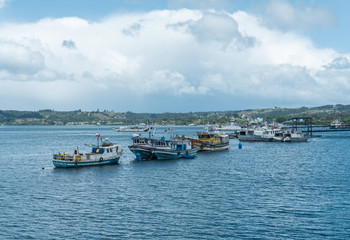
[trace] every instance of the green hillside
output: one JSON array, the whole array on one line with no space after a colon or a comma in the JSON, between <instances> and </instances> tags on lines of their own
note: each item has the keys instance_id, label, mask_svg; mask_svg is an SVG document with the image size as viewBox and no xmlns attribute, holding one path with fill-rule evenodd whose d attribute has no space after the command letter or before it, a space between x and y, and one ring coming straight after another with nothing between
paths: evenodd
<instances>
[{"instance_id":1,"label":"green hillside","mask_svg":"<svg viewBox=\"0 0 350 240\"><path fill-rule=\"evenodd\" d=\"M190 124L203 125L208 123L213 124L227 124L233 116L238 124L246 124L263 119L263 121L275 121L281 123L289 121L295 117L311 117L314 124L328 124L337 119L347 124L350 124L350 105L327 105L318 107L280 108L253 109L232 111L173 113L142 113L124 112L96 111L88 112L79 110L73 111L57 111L46 109L47 110L31 111L0 110L0 124L5 125L98 125L135 125L143 123L147 123L155 125L186 125Z\"/></svg>"}]
</instances>

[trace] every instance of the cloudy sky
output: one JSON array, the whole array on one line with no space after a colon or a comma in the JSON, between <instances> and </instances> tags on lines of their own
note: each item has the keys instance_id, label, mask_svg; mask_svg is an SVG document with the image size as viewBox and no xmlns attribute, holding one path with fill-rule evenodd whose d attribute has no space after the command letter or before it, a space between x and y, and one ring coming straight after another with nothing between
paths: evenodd
<instances>
[{"instance_id":1,"label":"cloudy sky","mask_svg":"<svg viewBox=\"0 0 350 240\"><path fill-rule=\"evenodd\" d=\"M86 0L0 0L0 109L33 110L45 109L64 110L105 110L143 112L179 112L225 110L237 110L251 108L318 106L328 104L350 104L350 37L349 33L350 17L350 1L346 0L265 0L156 0L152 1L132 0L106 0L102 1Z\"/></svg>"}]
</instances>

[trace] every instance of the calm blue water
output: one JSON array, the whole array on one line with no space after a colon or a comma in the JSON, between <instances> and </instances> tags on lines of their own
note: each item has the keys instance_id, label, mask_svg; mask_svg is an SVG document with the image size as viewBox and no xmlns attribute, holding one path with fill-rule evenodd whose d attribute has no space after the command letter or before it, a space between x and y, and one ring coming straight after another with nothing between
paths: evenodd
<instances>
[{"instance_id":1,"label":"calm blue water","mask_svg":"<svg viewBox=\"0 0 350 240\"><path fill-rule=\"evenodd\" d=\"M115 133L111 127L71 126L0 126L0 239L350 239L350 132L325 135L321 138L314 138L305 143L243 143L243 149L238 149L238 140L230 140L230 150L216 153L199 153L196 159L137 162L127 147L131 142L129 133ZM124 154L119 165L93 167L74 169L55 169L52 164L52 153L60 151L68 151L78 145L84 150L89 150L83 146L83 142L96 143L95 135L97 131L112 141L117 141L124 149ZM174 127L174 132L194 136L196 131L205 130L200 127ZM159 129L157 133L164 133L164 127Z\"/></svg>"}]
</instances>

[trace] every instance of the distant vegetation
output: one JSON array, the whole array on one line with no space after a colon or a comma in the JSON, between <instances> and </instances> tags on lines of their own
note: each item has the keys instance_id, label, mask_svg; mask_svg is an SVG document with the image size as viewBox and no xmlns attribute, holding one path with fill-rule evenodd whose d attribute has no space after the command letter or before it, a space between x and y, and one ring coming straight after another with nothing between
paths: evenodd
<instances>
[{"instance_id":1,"label":"distant vegetation","mask_svg":"<svg viewBox=\"0 0 350 240\"><path fill-rule=\"evenodd\" d=\"M0 124L7 125L98 125L138 125L142 123L148 123L154 125L187 125L192 124L196 125L215 124L228 124L231 118L235 118L236 123L244 125L254 122L273 121L280 123L288 122L294 118L305 117L311 117L314 124L319 124L326 125L337 119L347 124L350 124L350 105L329 105L317 107L283 108L278 107L265 109L254 109L234 111L200 112L178 113L142 113L124 112L118 113L111 111L98 111L87 112L79 110L71 111L56 111L48 109L36 111L28 111L0 110Z\"/></svg>"}]
</instances>

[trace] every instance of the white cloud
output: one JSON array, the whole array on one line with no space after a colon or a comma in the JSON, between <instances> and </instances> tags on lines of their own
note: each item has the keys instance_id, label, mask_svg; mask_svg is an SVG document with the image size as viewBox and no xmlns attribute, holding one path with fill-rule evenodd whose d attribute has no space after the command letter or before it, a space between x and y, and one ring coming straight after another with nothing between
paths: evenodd
<instances>
[{"instance_id":1,"label":"white cloud","mask_svg":"<svg viewBox=\"0 0 350 240\"><path fill-rule=\"evenodd\" d=\"M63 40L62 45L62 47L65 47L69 49L75 49L77 48L74 42L75 41L69 40Z\"/></svg>"},{"instance_id":2,"label":"white cloud","mask_svg":"<svg viewBox=\"0 0 350 240\"><path fill-rule=\"evenodd\" d=\"M141 29L141 24L139 23L135 23L131 24L131 25L124 28L123 29L122 31L125 35L134 36L134 37L139 35L140 27Z\"/></svg>"},{"instance_id":3,"label":"white cloud","mask_svg":"<svg viewBox=\"0 0 350 240\"><path fill-rule=\"evenodd\" d=\"M241 48L250 47L254 45L254 39L249 37L243 37L241 33L238 30L238 25L236 21L232 17L225 13L219 12L204 12L203 16L198 20L193 20L188 23L188 28L190 33L200 42L207 42L214 41L222 43L224 50L231 42L236 48Z\"/></svg>"},{"instance_id":4,"label":"white cloud","mask_svg":"<svg viewBox=\"0 0 350 240\"><path fill-rule=\"evenodd\" d=\"M326 27L331 27L335 22L335 17L330 11L325 8L316 6L294 5L286 0L271 0L261 9L265 9L265 12L263 12L263 22L270 27L274 27L283 30L300 30L307 29L319 26Z\"/></svg>"},{"instance_id":5,"label":"white cloud","mask_svg":"<svg viewBox=\"0 0 350 240\"><path fill-rule=\"evenodd\" d=\"M16 42L2 39L0 39L0 72L2 73L6 72L5 76L9 74L9 75L14 74L12 75L25 74L30 75L34 74L40 70L44 68L44 58L42 54L38 51L31 49L31 46L26 46ZM1 79L1 73L0 75L0 81Z\"/></svg>"},{"instance_id":6,"label":"white cloud","mask_svg":"<svg viewBox=\"0 0 350 240\"><path fill-rule=\"evenodd\" d=\"M203 9L205 10L210 9L214 9L221 10L229 8L233 5L232 1L228 0L168 0L168 4L170 8L176 8L174 9L181 8L188 8Z\"/></svg>"},{"instance_id":7,"label":"white cloud","mask_svg":"<svg viewBox=\"0 0 350 240\"><path fill-rule=\"evenodd\" d=\"M349 60L345 57L341 56L343 57L338 57L332 60L332 62L325 65L324 64L324 68L329 69L348 69L350 68L350 64Z\"/></svg>"},{"instance_id":8,"label":"white cloud","mask_svg":"<svg viewBox=\"0 0 350 240\"><path fill-rule=\"evenodd\" d=\"M267 99L272 102L287 102L292 103L296 101L313 104L350 101L350 89L348 81L349 54L344 53L340 54L331 49L317 49L310 39L291 31L280 31L265 25L261 18L246 12L238 11L232 14L216 10L205 11L182 9L156 11L111 16L100 22L89 22L83 19L75 18L46 19L30 24L9 24L0 26L0 36L7 36L0 40L0 87L9 94L0 96L1 103L10 103L13 97L20 98L41 108L43 103L49 104L48 108L78 108L97 109L96 104L124 104L126 109L133 110L128 99L137 98L141 103L157 96L166 96L173 99L194 99L198 97L200 104L206 105L206 98L216 100L220 94L237 99L247 98L260 100ZM195 110L189 105L181 111ZM70 95L64 100L60 97L62 93ZM174 104L168 104L170 112ZM36 90L27 92L31 87ZM168 106L164 102L164 110ZM17 92L11 95L12 90Z\"/></svg>"}]
</instances>

